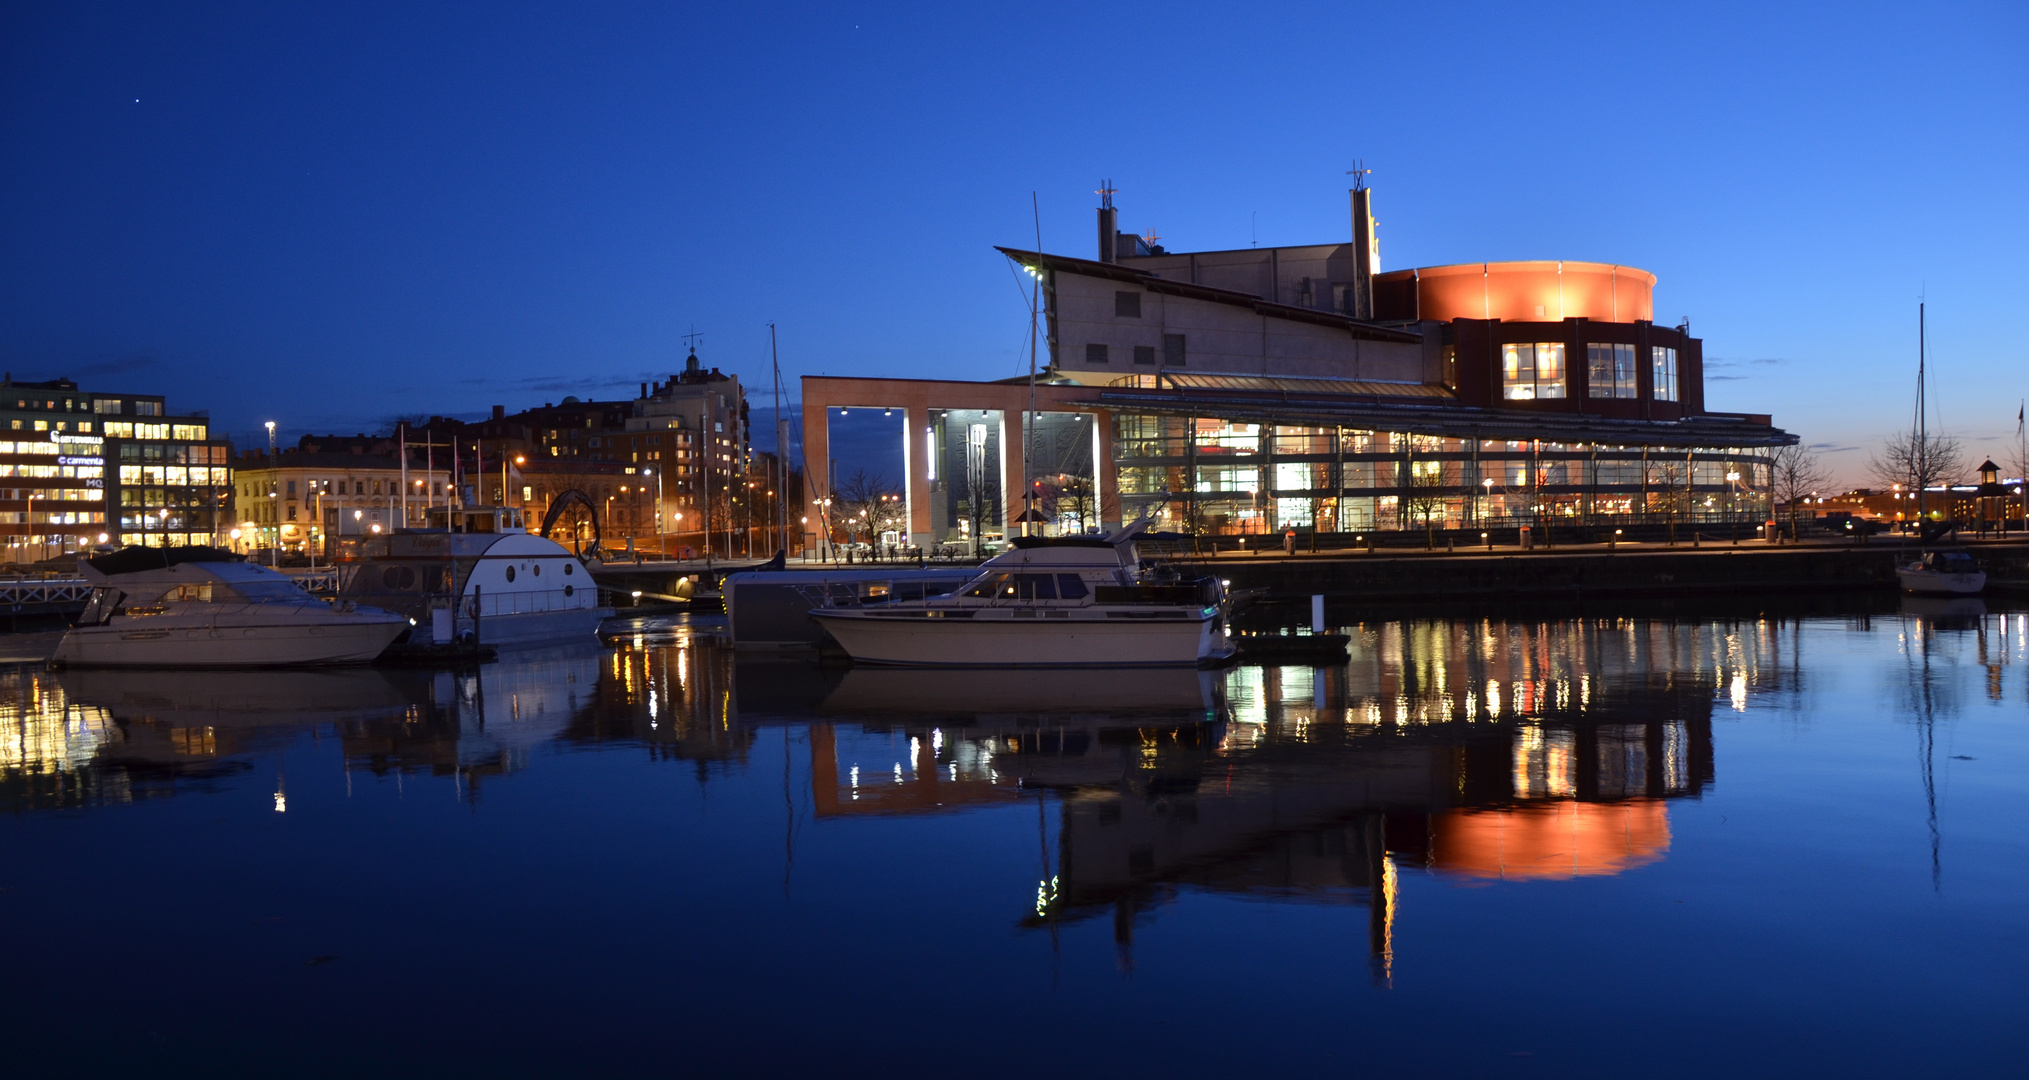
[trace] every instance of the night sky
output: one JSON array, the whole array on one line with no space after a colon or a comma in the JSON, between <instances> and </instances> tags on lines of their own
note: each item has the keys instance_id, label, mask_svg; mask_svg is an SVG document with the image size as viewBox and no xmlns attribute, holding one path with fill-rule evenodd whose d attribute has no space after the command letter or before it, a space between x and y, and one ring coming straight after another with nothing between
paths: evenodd
<instances>
[{"instance_id":1,"label":"night sky","mask_svg":"<svg viewBox=\"0 0 2029 1080\"><path fill-rule=\"evenodd\" d=\"M1097 181L1114 179L1124 229L1156 231L1173 251L1336 241L1349 236L1345 172L1360 158L1373 170L1383 267L1554 257L1628 263L1659 274L1656 318L1705 338L1711 408L1772 412L1859 483L1867 447L1910 419L1919 294L1929 296L1936 417L1980 455L2013 448L2017 400L2029 391L2029 338L2019 331L2029 243L2029 6L2019 5L1181 5L341 5L63 4L0 7L0 359L18 378L68 375L93 388L163 393L243 440L271 417L284 432L375 430L398 414L468 414L578 396L619 396L679 367L693 327L706 360L765 387L769 321L779 325L784 372L999 378L1025 367L1026 304L995 244L1033 245L1032 190L1046 249L1090 256Z\"/></svg>"}]
</instances>

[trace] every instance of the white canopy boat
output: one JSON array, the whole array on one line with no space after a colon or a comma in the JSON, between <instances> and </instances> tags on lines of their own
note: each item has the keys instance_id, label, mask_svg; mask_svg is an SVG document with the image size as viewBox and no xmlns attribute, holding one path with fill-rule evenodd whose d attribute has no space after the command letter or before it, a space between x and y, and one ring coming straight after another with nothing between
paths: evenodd
<instances>
[{"instance_id":1,"label":"white canopy boat","mask_svg":"<svg viewBox=\"0 0 2029 1080\"><path fill-rule=\"evenodd\" d=\"M357 559L340 563L340 597L391 610L413 621L424 639L448 640L458 634L471 634L487 645L515 646L556 644L594 640L599 623L612 612L598 604L598 589L587 566L571 550L543 536L527 532L519 508L482 506L431 509L431 528L399 531L363 542Z\"/></svg>"},{"instance_id":2,"label":"white canopy boat","mask_svg":"<svg viewBox=\"0 0 2029 1080\"><path fill-rule=\"evenodd\" d=\"M1969 553L1962 551L1926 551L1919 560L1896 568L1900 587L1907 593L1923 595L1974 596L1983 591L1987 577Z\"/></svg>"},{"instance_id":3,"label":"white canopy boat","mask_svg":"<svg viewBox=\"0 0 2029 1080\"><path fill-rule=\"evenodd\" d=\"M1216 578L1168 583L1145 580L1132 556L1132 528L1116 538L1022 538L965 586L950 594L846 608L818 608L809 612L857 663L938 667L1111 667L1196 666L1224 661L1236 651L1227 634L1225 594Z\"/></svg>"},{"instance_id":4,"label":"white canopy boat","mask_svg":"<svg viewBox=\"0 0 2029 1080\"><path fill-rule=\"evenodd\" d=\"M392 612L346 603L334 604L313 596L276 570L241 561L235 554L208 547L159 548L131 547L83 561L80 570L95 586L79 621L64 635L51 661L58 666L221 668L360 663L371 662L410 625Z\"/></svg>"}]
</instances>

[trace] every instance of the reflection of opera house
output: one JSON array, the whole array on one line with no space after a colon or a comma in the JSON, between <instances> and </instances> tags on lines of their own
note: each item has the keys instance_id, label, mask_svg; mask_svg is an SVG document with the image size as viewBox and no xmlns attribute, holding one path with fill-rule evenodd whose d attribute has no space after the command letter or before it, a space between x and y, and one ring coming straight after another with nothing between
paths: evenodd
<instances>
[{"instance_id":1,"label":"reflection of opera house","mask_svg":"<svg viewBox=\"0 0 2029 1080\"><path fill-rule=\"evenodd\" d=\"M1172 528L1208 533L1260 533L1292 527L1332 532L1419 527L1470 528L1552 522L1598 526L1671 521L1749 526L1768 515L1768 454L1796 440L1765 416L1708 409L1701 339L1655 320L1654 273L1622 265L1571 261L1472 263L1380 272L1367 189L1353 191L1351 242L1204 252L1169 252L1117 231L1112 205L1101 207L1096 259L1001 248L1040 284L1048 365L1036 398L1029 453L1055 527L1072 532L1113 525L1148 511ZM922 545L958 538L984 503L981 533L998 534L1023 511L1022 420L1030 398L1026 380L991 382L806 376L802 384L807 475L829 476L831 422L851 409L881 409L901 439L909 540ZM806 513L814 533L824 519L823 492L813 485Z\"/></svg>"},{"instance_id":2,"label":"reflection of opera house","mask_svg":"<svg viewBox=\"0 0 2029 1080\"><path fill-rule=\"evenodd\" d=\"M868 716L911 672L851 672L827 706L835 723L812 725L815 806L823 817L933 812L1005 803L1019 792L1041 789L1062 799L1053 869L1024 923L1040 926L1107 913L1125 944L1137 917L1180 889L1311 902L1369 904L1374 951L1386 957L1397 875L1418 869L1460 882L1553 880L1621 873L1662 859L1671 845L1665 800L1698 796L1713 779L1712 708L1761 678L1769 644L1758 631L1741 632L1732 646L1719 628L1645 623L1385 624L1356 635L1354 661L1343 669L1241 668L1219 688L1188 672L1108 673L1111 678L1047 691L1028 688L1022 673L970 672L967 699L928 688L943 700L993 701L991 708ZM1024 710L1014 704L1038 693L1077 700ZM882 685L855 688L864 673Z\"/></svg>"}]
</instances>

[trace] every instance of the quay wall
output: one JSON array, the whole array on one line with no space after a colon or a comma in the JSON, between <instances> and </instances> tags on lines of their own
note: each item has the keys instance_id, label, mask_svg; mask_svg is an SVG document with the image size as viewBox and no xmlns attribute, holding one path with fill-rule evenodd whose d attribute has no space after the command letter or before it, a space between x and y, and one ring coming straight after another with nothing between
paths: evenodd
<instances>
[{"instance_id":1,"label":"quay wall","mask_svg":"<svg viewBox=\"0 0 2029 1080\"><path fill-rule=\"evenodd\" d=\"M1322 594L1331 602L1609 597L1894 590L1896 564L1915 558L1915 549L1891 544L1768 547L1757 543L1753 547L1587 550L1406 553L1384 549L1379 552L1286 557L1280 555L1178 560L1184 571L1220 576L1235 589L1263 589L1271 600ZM1990 591L2029 587L2029 543L1975 545L1974 552L1989 573Z\"/></svg>"}]
</instances>

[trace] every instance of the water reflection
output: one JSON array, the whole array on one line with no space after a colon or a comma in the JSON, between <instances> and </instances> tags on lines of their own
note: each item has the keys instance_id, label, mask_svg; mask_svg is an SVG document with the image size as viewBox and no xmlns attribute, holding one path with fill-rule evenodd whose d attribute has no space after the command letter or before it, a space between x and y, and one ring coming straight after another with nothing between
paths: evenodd
<instances>
[{"instance_id":1,"label":"water reflection","mask_svg":"<svg viewBox=\"0 0 2029 1080\"><path fill-rule=\"evenodd\" d=\"M100 805L211 788L306 736L337 740L348 775L448 777L474 803L484 785L528 769L545 753L619 749L692 766L698 779L746 769L761 726L785 724L801 729L810 812L864 829L885 817L1037 805L1041 870L1035 893L1008 908L1010 921L1045 932L1085 919L1108 918L1125 961L1139 925L1185 890L1277 901L1365 907L1373 956L1386 977L1400 875L1427 874L1469 885L1618 875L1663 860L1672 848L1671 801L1702 796L1715 781L1714 712L1746 710L1752 696L1799 683L1801 639L1793 621L1541 620L1404 620L1351 627L1352 658L1333 668L1246 667L1225 671L837 671L798 661L745 659L683 628L645 627L608 645L532 654L470 672L379 670L223 673L10 671L0 686L0 798L10 810ZM1953 602L1936 611L1905 604L1895 616L1908 671L1893 674L1921 731L1920 758L1936 837L1933 722L1957 706L1939 669L1970 661L1984 667L1990 696L1999 699L2002 666L2023 657L2023 619Z\"/></svg>"}]
</instances>

